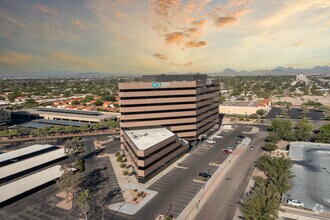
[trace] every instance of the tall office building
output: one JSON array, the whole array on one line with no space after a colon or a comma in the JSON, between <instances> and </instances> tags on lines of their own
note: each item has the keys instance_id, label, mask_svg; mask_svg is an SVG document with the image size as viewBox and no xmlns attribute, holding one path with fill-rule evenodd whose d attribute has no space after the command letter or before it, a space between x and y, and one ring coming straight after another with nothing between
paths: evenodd
<instances>
[{"instance_id":1,"label":"tall office building","mask_svg":"<svg viewBox=\"0 0 330 220\"><path fill-rule=\"evenodd\" d=\"M188 141L192 141L197 140L211 133L212 129L217 129L219 121L219 85L218 80L209 80L206 75L200 74L188 75L151 75L143 76L141 82L121 83L119 85L120 109L121 145L130 160L138 165L138 157L134 155L134 150L138 151L139 149L134 147L134 141L126 133L159 127L166 129L175 134L179 138ZM177 151L168 156L169 161L173 159L173 154L181 154L183 149L177 149ZM165 163L167 163L165 154L161 154L163 162L158 163L159 168ZM188 150L188 143L181 146L184 150ZM143 170L146 167L140 166L136 166L135 170L139 169ZM158 158L154 158L154 164ZM162 149L167 150L164 146ZM141 146L140 149L145 149Z\"/></svg>"}]
</instances>

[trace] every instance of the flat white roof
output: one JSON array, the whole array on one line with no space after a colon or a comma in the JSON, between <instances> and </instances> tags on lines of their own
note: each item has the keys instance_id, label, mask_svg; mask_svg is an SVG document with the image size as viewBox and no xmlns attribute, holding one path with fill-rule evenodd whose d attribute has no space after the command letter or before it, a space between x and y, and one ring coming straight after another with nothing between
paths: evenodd
<instances>
[{"instance_id":1,"label":"flat white roof","mask_svg":"<svg viewBox=\"0 0 330 220\"><path fill-rule=\"evenodd\" d=\"M65 157L64 149L59 149L27 159L8 165L0 168L0 179L5 178L12 175L38 166L46 163L52 161Z\"/></svg>"},{"instance_id":2,"label":"flat white roof","mask_svg":"<svg viewBox=\"0 0 330 220\"><path fill-rule=\"evenodd\" d=\"M6 153L0 154L0 162L2 162L13 159L29 154L37 152L43 150L53 147L55 146L53 145L41 145L38 144L34 145L20 149L12 151Z\"/></svg>"},{"instance_id":3,"label":"flat white roof","mask_svg":"<svg viewBox=\"0 0 330 220\"><path fill-rule=\"evenodd\" d=\"M175 136L175 134L165 128L152 128L148 129L128 130L124 131L139 150L145 150L153 146L158 143L163 141L173 136Z\"/></svg>"},{"instance_id":4,"label":"flat white roof","mask_svg":"<svg viewBox=\"0 0 330 220\"><path fill-rule=\"evenodd\" d=\"M44 184L56 179L60 177L62 173L60 164L36 173L28 176L0 187L0 203L1 203L14 197L33 189Z\"/></svg>"},{"instance_id":5,"label":"flat white roof","mask_svg":"<svg viewBox=\"0 0 330 220\"><path fill-rule=\"evenodd\" d=\"M4 101L0 101L0 105L9 105L11 103Z\"/></svg>"},{"instance_id":6,"label":"flat white roof","mask_svg":"<svg viewBox=\"0 0 330 220\"><path fill-rule=\"evenodd\" d=\"M304 203L304 207L314 210L316 208L322 207L324 212L330 212L329 200L330 196L330 144L317 143L311 142L290 142L289 157L293 160L294 164L291 170L294 177L291 179L292 187L284 196L288 199L294 199Z\"/></svg>"}]
</instances>

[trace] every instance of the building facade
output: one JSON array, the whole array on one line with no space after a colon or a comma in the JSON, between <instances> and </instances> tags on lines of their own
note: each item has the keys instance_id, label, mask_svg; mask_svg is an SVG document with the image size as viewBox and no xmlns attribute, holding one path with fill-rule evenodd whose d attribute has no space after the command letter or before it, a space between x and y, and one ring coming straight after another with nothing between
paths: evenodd
<instances>
[{"instance_id":1,"label":"building facade","mask_svg":"<svg viewBox=\"0 0 330 220\"><path fill-rule=\"evenodd\" d=\"M203 137L208 135L211 131L219 128L219 85L218 80L208 80L206 75L195 74L197 75L149 75L143 77L141 82L119 83L120 110L121 146L130 161L139 181L145 182L151 176L159 171L172 161L172 162L189 149L189 145L187 141L195 141ZM127 134L147 129L157 129L155 128L164 129L173 134L167 141L157 143L148 150L139 149L132 138ZM160 140L162 139L160 134L159 138L155 137Z\"/></svg>"},{"instance_id":2,"label":"building facade","mask_svg":"<svg viewBox=\"0 0 330 220\"><path fill-rule=\"evenodd\" d=\"M142 128L156 126L164 127L178 135L181 139L192 140L200 139L201 135L206 134L214 127L218 127L219 119L219 84L218 80L211 80L207 79L207 75L161 75L143 76L142 82L123 83L119 83L120 110L120 123L121 129Z\"/></svg>"},{"instance_id":3,"label":"building facade","mask_svg":"<svg viewBox=\"0 0 330 220\"><path fill-rule=\"evenodd\" d=\"M123 136L122 147L123 145L124 153L130 165L131 165L136 173L136 176L139 182L145 182L151 177L164 167L165 167L178 157L187 151L189 146L188 142L180 138L172 132L164 128L151 128L147 129L142 129L124 130L122 134Z\"/></svg>"},{"instance_id":4,"label":"building facade","mask_svg":"<svg viewBox=\"0 0 330 220\"><path fill-rule=\"evenodd\" d=\"M6 124L11 122L11 115L10 104L8 102L0 101L0 124Z\"/></svg>"},{"instance_id":5,"label":"building facade","mask_svg":"<svg viewBox=\"0 0 330 220\"><path fill-rule=\"evenodd\" d=\"M90 123L100 123L107 122L111 120L116 121L119 114L117 113L100 112L94 111L71 110L67 109L46 108L34 108L30 109L18 110L12 112L13 122L20 123L38 119L57 120L77 122Z\"/></svg>"},{"instance_id":6,"label":"building facade","mask_svg":"<svg viewBox=\"0 0 330 220\"><path fill-rule=\"evenodd\" d=\"M219 106L219 110L220 114L233 115L249 115L256 114L258 110L262 109L263 110L267 113L271 110L271 100L267 99L264 100L256 102L248 101L240 101L226 102L220 105Z\"/></svg>"}]
</instances>

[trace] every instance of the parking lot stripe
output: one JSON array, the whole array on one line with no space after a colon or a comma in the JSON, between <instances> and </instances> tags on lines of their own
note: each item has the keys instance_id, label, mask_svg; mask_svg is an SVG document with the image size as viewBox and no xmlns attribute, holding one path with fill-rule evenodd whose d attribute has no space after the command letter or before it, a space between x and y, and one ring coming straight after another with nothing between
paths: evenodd
<instances>
[{"instance_id":1,"label":"parking lot stripe","mask_svg":"<svg viewBox=\"0 0 330 220\"><path fill-rule=\"evenodd\" d=\"M187 203L187 204L190 202L185 199L179 198L177 198L173 201L176 202L177 201L181 203Z\"/></svg>"},{"instance_id":2,"label":"parking lot stripe","mask_svg":"<svg viewBox=\"0 0 330 220\"><path fill-rule=\"evenodd\" d=\"M186 195L190 196L194 196L195 194L196 193L187 192L184 191L180 193Z\"/></svg>"},{"instance_id":3,"label":"parking lot stripe","mask_svg":"<svg viewBox=\"0 0 330 220\"><path fill-rule=\"evenodd\" d=\"M174 205L179 206L186 207L187 203L185 204L174 202L170 203L172 204L176 204Z\"/></svg>"},{"instance_id":4,"label":"parking lot stripe","mask_svg":"<svg viewBox=\"0 0 330 220\"><path fill-rule=\"evenodd\" d=\"M190 185L185 188L189 189L198 190L202 187L199 185Z\"/></svg>"},{"instance_id":5,"label":"parking lot stripe","mask_svg":"<svg viewBox=\"0 0 330 220\"><path fill-rule=\"evenodd\" d=\"M178 197L180 197L191 200L192 198L193 197L188 197L180 194Z\"/></svg>"}]
</instances>

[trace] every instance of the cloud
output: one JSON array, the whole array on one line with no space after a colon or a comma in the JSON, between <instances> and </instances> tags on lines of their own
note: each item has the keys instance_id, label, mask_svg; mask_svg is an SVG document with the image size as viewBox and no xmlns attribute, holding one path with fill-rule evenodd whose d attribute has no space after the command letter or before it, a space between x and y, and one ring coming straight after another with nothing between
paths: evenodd
<instances>
[{"instance_id":1,"label":"cloud","mask_svg":"<svg viewBox=\"0 0 330 220\"><path fill-rule=\"evenodd\" d=\"M301 40L298 41L290 45L290 47L297 47L303 45L304 42Z\"/></svg>"},{"instance_id":2,"label":"cloud","mask_svg":"<svg viewBox=\"0 0 330 220\"><path fill-rule=\"evenodd\" d=\"M239 20L235 17L216 17L215 19L214 17L214 22L215 26L220 27L222 27L230 25L235 23Z\"/></svg>"},{"instance_id":3,"label":"cloud","mask_svg":"<svg viewBox=\"0 0 330 220\"><path fill-rule=\"evenodd\" d=\"M189 61L191 62L188 62L182 65L185 67L189 67L193 65L193 62Z\"/></svg>"},{"instance_id":4,"label":"cloud","mask_svg":"<svg viewBox=\"0 0 330 220\"><path fill-rule=\"evenodd\" d=\"M56 59L65 63L72 64L74 65L87 67L93 69L99 69L100 67L99 65L88 60L86 60L82 58L77 57L64 51L58 51L53 54L52 53L52 57Z\"/></svg>"},{"instance_id":5,"label":"cloud","mask_svg":"<svg viewBox=\"0 0 330 220\"><path fill-rule=\"evenodd\" d=\"M3 64L12 66L14 65L18 65L27 61L28 60L28 56L24 54L20 53L12 52L6 52L8 53L0 54L0 63L4 63Z\"/></svg>"},{"instance_id":6,"label":"cloud","mask_svg":"<svg viewBox=\"0 0 330 220\"><path fill-rule=\"evenodd\" d=\"M318 1L313 1L298 0L294 1L289 1L285 3L283 7L274 14L270 16L266 19L262 20L259 22L259 26L263 28L271 28L275 26L280 25L287 22L290 18L297 14L310 9L314 7L318 4L322 4L322 0Z\"/></svg>"},{"instance_id":7,"label":"cloud","mask_svg":"<svg viewBox=\"0 0 330 220\"><path fill-rule=\"evenodd\" d=\"M193 26L198 26L196 27L202 28L207 22L207 20L203 19L205 20L196 20L191 23Z\"/></svg>"},{"instance_id":8,"label":"cloud","mask_svg":"<svg viewBox=\"0 0 330 220\"><path fill-rule=\"evenodd\" d=\"M153 55L155 57L161 60L167 60L168 58L168 56L157 53Z\"/></svg>"},{"instance_id":9,"label":"cloud","mask_svg":"<svg viewBox=\"0 0 330 220\"><path fill-rule=\"evenodd\" d=\"M115 15L116 18L123 18L124 17L122 12L120 10L116 10Z\"/></svg>"},{"instance_id":10,"label":"cloud","mask_svg":"<svg viewBox=\"0 0 330 220\"><path fill-rule=\"evenodd\" d=\"M175 66L190 67L194 65L194 63L190 61L188 62L183 64L177 63L170 63L170 64Z\"/></svg>"},{"instance_id":11,"label":"cloud","mask_svg":"<svg viewBox=\"0 0 330 220\"><path fill-rule=\"evenodd\" d=\"M38 3L37 3L33 5L34 8L41 12L45 14L57 15L59 14L57 10L52 8L49 8L48 6Z\"/></svg>"},{"instance_id":12,"label":"cloud","mask_svg":"<svg viewBox=\"0 0 330 220\"><path fill-rule=\"evenodd\" d=\"M72 22L74 25L78 27L82 30L87 30L84 24L78 19L73 19Z\"/></svg>"},{"instance_id":13,"label":"cloud","mask_svg":"<svg viewBox=\"0 0 330 220\"><path fill-rule=\"evenodd\" d=\"M166 36L165 41L167 43L179 43L184 37L184 33L180 32L172 32L174 33L165 34L165 38Z\"/></svg>"},{"instance_id":14,"label":"cloud","mask_svg":"<svg viewBox=\"0 0 330 220\"><path fill-rule=\"evenodd\" d=\"M192 40L194 41L189 41L185 43L185 46L188 48L196 48L206 46L208 43L205 41L196 41Z\"/></svg>"}]
</instances>

